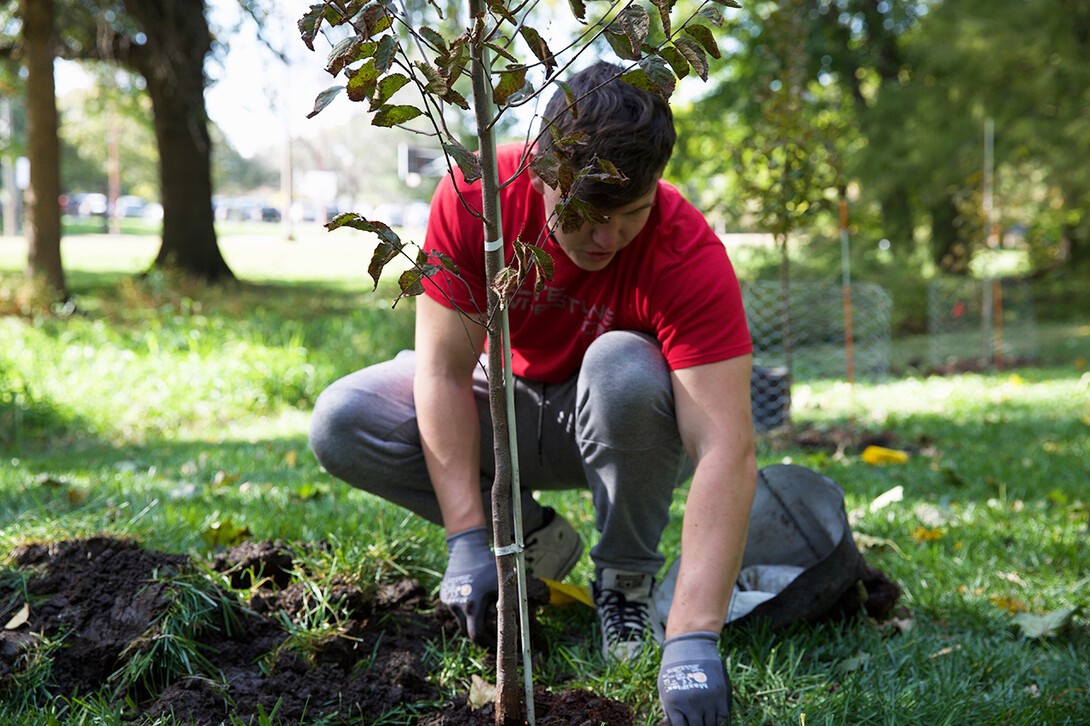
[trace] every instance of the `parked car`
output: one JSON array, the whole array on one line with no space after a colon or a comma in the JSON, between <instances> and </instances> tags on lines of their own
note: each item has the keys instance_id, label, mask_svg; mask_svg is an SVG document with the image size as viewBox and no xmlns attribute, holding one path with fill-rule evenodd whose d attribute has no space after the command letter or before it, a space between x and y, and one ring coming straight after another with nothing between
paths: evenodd
<instances>
[{"instance_id":1,"label":"parked car","mask_svg":"<svg viewBox=\"0 0 1090 726\"><path fill-rule=\"evenodd\" d=\"M143 216L144 209L147 205L147 200L141 196L131 195L123 195L118 198L114 212L114 217L129 218L138 218Z\"/></svg>"},{"instance_id":2,"label":"parked car","mask_svg":"<svg viewBox=\"0 0 1090 726\"><path fill-rule=\"evenodd\" d=\"M81 200L78 207L78 212L79 216L106 216L108 209L108 200L105 194L97 193L87 193Z\"/></svg>"}]
</instances>

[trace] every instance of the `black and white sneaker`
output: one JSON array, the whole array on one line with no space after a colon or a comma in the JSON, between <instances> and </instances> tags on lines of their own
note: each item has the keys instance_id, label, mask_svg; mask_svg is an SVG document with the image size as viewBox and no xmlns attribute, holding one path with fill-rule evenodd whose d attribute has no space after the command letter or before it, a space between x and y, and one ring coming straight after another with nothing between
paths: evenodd
<instances>
[{"instance_id":1,"label":"black and white sneaker","mask_svg":"<svg viewBox=\"0 0 1090 726\"><path fill-rule=\"evenodd\" d=\"M654 575L606 568L599 571L598 579L591 582L591 592L602 633L603 652L607 660L613 659L627 661L637 660L647 645L652 642L661 644L664 638L664 628L654 600Z\"/></svg>"}]
</instances>

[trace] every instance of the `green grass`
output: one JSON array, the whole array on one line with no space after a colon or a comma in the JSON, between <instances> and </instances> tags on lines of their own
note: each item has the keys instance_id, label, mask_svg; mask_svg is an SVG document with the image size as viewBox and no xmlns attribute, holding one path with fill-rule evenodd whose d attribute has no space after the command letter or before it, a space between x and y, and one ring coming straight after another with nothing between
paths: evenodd
<instances>
[{"instance_id":1,"label":"green grass","mask_svg":"<svg viewBox=\"0 0 1090 726\"><path fill-rule=\"evenodd\" d=\"M134 536L155 549L206 555L221 537L245 526L254 538L331 542L326 567L364 585L410 574L435 589L443 567L442 532L328 477L313 459L306 442L309 411L317 394L335 378L412 345L412 301L390 310L391 288L372 294L365 273L370 241L356 236L309 237L290 242L238 234L223 238L224 254L244 282L217 290L155 275L137 279L157 250L154 238L67 238L64 251L77 312L64 316L7 314L0 322L0 551L23 541L108 533ZM1046 367L943 377L912 376L877 384L801 380L793 389L795 423L823 429L890 433L911 456L901 465L871 466L854 452L810 451L768 437L758 444L761 465L790 460L825 472L843 486L856 533L870 537L866 557L904 588L901 628L865 622L795 626L783 632L729 631L721 642L735 688L735 724L1080 724L1090 721L1090 640L1085 608L1090 598L1090 377L1083 325L1057 330ZM583 607L546 609L540 623L552 646L537 669L539 683L585 687L632 704L647 725L658 720L654 658L631 666L607 666L599 655L593 615ZM448 694L465 690L473 673L493 678L480 649L461 640L433 645L434 679ZM0 309L17 312L21 258L17 244L0 241ZM1030 639L1018 628L1016 610L1041 615L1083 607L1056 636ZM590 499L582 493L549 493L542 498L565 510L589 543L595 537ZM108 702L86 693L68 706L68 723L120 723ZM37 661L24 677L26 690L48 678L47 663ZM675 521L663 539L669 560L677 553L679 528ZM901 496L882 508L871 506L878 496L900 487ZM585 583L591 566L584 558L571 580ZM0 714L16 719L18 703L7 698ZM302 628L293 641L305 650L308 633Z\"/></svg>"}]
</instances>

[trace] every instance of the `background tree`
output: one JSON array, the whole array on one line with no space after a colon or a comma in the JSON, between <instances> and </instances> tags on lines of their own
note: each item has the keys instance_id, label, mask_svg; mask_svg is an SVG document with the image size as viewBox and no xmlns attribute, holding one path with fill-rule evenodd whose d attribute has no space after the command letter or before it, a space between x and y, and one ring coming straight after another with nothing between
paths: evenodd
<instances>
[{"instance_id":1,"label":"background tree","mask_svg":"<svg viewBox=\"0 0 1090 726\"><path fill-rule=\"evenodd\" d=\"M58 128L53 64L56 38L53 11L53 0L21 0L23 47L22 51L27 69L27 152L30 163L29 212L27 225L28 257L27 275L43 282L61 299L68 296L60 248L61 231L59 198L61 193Z\"/></svg>"}]
</instances>

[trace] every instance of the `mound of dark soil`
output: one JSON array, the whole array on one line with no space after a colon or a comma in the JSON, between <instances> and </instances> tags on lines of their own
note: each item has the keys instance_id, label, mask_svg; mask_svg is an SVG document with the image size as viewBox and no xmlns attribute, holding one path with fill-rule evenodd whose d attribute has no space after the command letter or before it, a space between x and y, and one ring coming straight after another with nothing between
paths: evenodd
<instances>
[{"instance_id":1,"label":"mound of dark soil","mask_svg":"<svg viewBox=\"0 0 1090 726\"><path fill-rule=\"evenodd\" d=\"M10 686L11 678L38 654L53 659L48 691L55 697L81 696L103 690L119 703L128 698L138 705L133 720L172 712L180 723L212 726L234 717L241 724L257 723L259 714L273 714L284 723L298 723L304 716L352 723L369 722L401 705L420 704L419 726L487 725L495 722L491 704L473 711L463 699L435 708L444 696L428 678L427 642L456 637L456 621L412 579L395 582L368 593L335 577L323 582L320 594L303 582L290 583L294 559L293 550L278 542L246 543L215 558L213 568L229 575L234 587L258 586L248 603L238 603L231 591L214 591L209 601L223 604L223 611L192 633L207 661L200 672L151 670L139 678L127 678L122 670L135 656L148 653L161 644L164 615L179 595L174 583L198 572L189 556L146 551L130 540L95 538L19 547L9 555L9 561L29 575L24 588L31 604L25 622L18 615L27 601L20 586L0 583L0 622L10 626L0 632L0 694ZM539 724L632 724L629 707L583 691L541 692L535 694L535 714ZM291 644L284 624L338 605L349 613L336 631L304 648ZM541 602L543 584L537 582L530 599ZM59 639L63 647L47 647Z\"/></svg>"}]
</instances>

